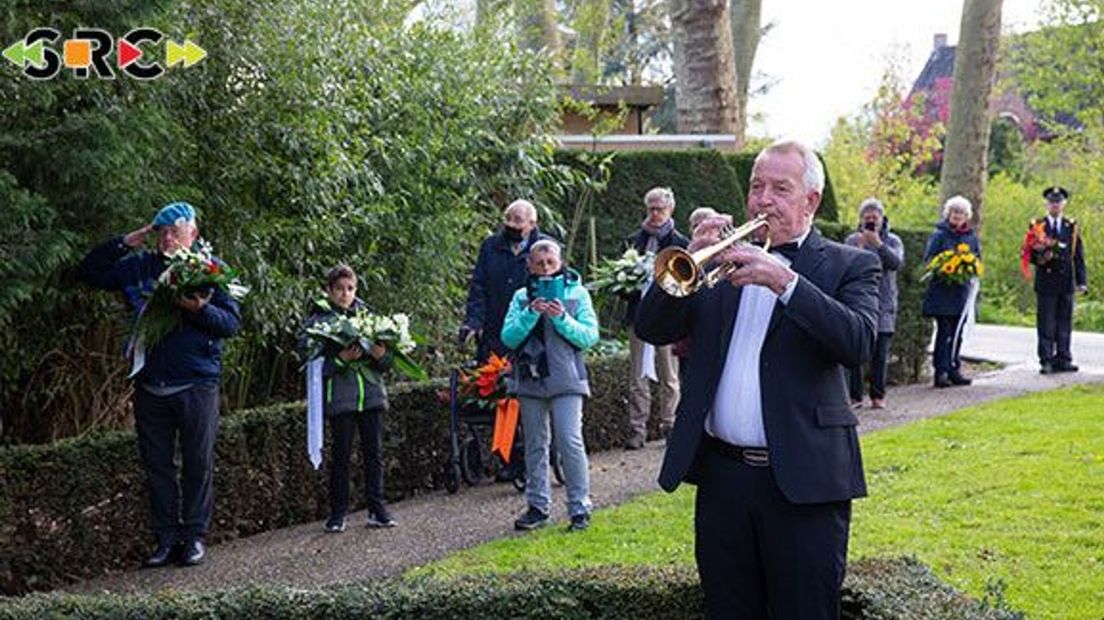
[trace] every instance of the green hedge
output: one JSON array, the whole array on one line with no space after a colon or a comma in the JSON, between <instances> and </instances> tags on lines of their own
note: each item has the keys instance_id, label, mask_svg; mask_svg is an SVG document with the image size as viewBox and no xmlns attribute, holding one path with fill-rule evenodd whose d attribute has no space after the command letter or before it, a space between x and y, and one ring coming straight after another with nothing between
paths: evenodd
<instances>
[{"instance_id":1,"label":"green hedge","mask_svg":"<svg viewBox=\"0 0 1104 620\"><path fill-rule=\"evenodd\" d=\"M145 480L133 432L113 432L40 446L18 446L0 449L0 591L7 594L52 588L66 582L135 567L149 550ZM327 515L326 466L315 472L306 457L304 403L293 403L235 413L221 419L215 462L215 506L211 537L217 542L323 518ZM448 408L437 397L443 382L396 386L385 425L386 491L392 501L444 487L445 466L449 459ZM613 356L590 361L594 394L585 407L584 434L588 450L599 451L622 446L629 433L626 417L628 363L624 356ZM353 488L361 488L359 454L354 452Z\"/></svg>"},{"instance_id":2,"label":"green hedge","mask_svg":"<svg viewBox=\"0 0 1104 620\"><path fill-rule=\"evenodd\" d=\"M459 579L443 580L428 578L310 590L268 587L186 594L170 592L148 596L114 596L34 595L0 607L0 620L35 620L53 618L231 619L242 618L294 619L361 618L425 620L463 618L470 620L507 618L636 620L702 618L703 603L697 575L690 567L656 568L630 568L612 567L551 573L524 573L502 576L475 575ZM970 599L937 580L928 568L911 559L861 561L851 565L842 596L842 618L846 620L1014 620L1022 615Z\"/></svg>"},{"instance_id":3,"label":"green hedge","mask_svg":"<svg viewBox=\"0 0 1104 620\"><path fill-rule=\"evenodd\" d=\"M624 251L624 239L638 229L644 216L643 195L654 186L668 186L674 191L677 203L675 217L679 230L687 232L689 214L698 207L710 207L724 213L736 214L742 220L746 203L746 188L756 153L723 154L714 150L701 149L682 151L634 151L618 152L612 160L610 177L606 189L593 197L591 212L595 219L597 232L597 247L599 256L614 256ZM824 195L818 217L827 222L836 222L838 210L830 180L826 179ZM585 229L580 231L573 258L578 265L585 265L585 244L580 241L586 237ZM558 157L561 162L579 165L571 152L561 152ZM569 213L564 215L564 221L571 222Z\"/></svg>"}]
</instances>

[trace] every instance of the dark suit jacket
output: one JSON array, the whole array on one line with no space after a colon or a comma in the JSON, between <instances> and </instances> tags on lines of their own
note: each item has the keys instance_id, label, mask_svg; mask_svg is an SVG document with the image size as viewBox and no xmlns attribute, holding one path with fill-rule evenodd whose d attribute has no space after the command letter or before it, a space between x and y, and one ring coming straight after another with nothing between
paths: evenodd
<instances>
[{"instance_id":1,"label":"dark suit jacket","mask_svg":"<svg viewBox=\"0 0 1104 620\"><path fill-rule=\"evenodd\" d=\"M875 340L881 266L874 254L825 240L813 229L791 265L799 280L788 304L776 304L761 351L760 374L763 419L775 478L787 500L800 504L847 500L867 494L856 429L857 419L850 407L843 368L858 366L871 358ZM682 481L695 482L695 459L702 446L705 418L710 411L726 358L742 290L723 282L713 289L705 289L680 300L653 286L639 306L635 329L642 339L657 345L669 344L689 335L694 343L676 419L658 482L670 492Z\"/></svg>"},{"instance_id":2,"label":"dark suit jacket","mask_svg":"<svg viewBox=\"0 0 1104 620\"><path fill-rule=\"evenodd\" d=\"M1064 217L1062 221L1062 228L1060 232L1053 227L1046 216L1033 220L1032 224L1040 223L1044 224L1047 236L1056 239L1059 243L1050 248L1042 251L1031 250L1031 262L1036 265L1034 283L1035 292L1040 295L1068 295L1073 293L1076 286L1087 286L1086 268L1083 252L1083 245L1077 223L1072 219Z\"/></svg>"}]
</instances>

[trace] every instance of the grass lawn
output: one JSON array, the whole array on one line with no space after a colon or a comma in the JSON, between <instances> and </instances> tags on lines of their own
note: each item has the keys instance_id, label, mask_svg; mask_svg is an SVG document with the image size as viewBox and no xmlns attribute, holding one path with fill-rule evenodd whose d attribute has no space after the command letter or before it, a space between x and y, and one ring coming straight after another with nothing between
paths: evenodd
<instances>
[{"instance_id":1,"label":"grass lawn","mask_svg":"<svg viewBox=\"0 0 1104 620\"><path fill-rule=\"evenodd\" d=\"M988 584L1003 583L1006 602L1034 619L1097 620L1104 616L1104 386L1071 388L992 403L863 437L863 446L871 497L855 503L850 557L913 555L933 567L943 580L977 597L985 595ZM582 535L562 532L562 524L528 535L496 541L455 555L411 572L445 574L604 565L693 563L692 524L693 490L684 486L675 494L654 493L595 515L591 529Z\"/></svg>"}]
</instances>

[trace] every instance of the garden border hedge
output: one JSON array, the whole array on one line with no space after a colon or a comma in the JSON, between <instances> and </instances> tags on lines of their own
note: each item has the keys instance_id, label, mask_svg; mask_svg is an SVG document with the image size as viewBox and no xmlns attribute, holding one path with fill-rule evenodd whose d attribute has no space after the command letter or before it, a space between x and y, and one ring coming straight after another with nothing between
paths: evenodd
<instances>
[{"instance_id":1,"label":"garden border hedge","mask_svg":"<svg viewBox=\"0 0 1104 620\"><path fill-rule=\"evenodd\" d=\"M218 619L255 618L282 619L364 618L429 620L463 618L471 620L509 618L634 620L700 618L703 614L703 599L696 572L689 566L668 567L608 567L541 573L520 573L504 575L470 575L459 578L394 579L378 583L348 585L319 589L301 589L271 586L198 593L166 592L147 596L40 594L0 605L0 620L38 620L42 618L141 618L149 620L191 618ZM1000 604L995 608L984 601L976 601L939 581L927 567L913 559L864 560L851 564L842 594L843 620L1015 620L1023 617Z\"/></svg>"},{"instance_id":2,"label":"garden border hedge","mask_svg":"<svg viewBox=\"0 0 1104 620\"><path fill-rule=\"evenodd\" d=\"M11 594L54 588L64 583L137 566L149 548L145 480L133 432L118 431L60 441L47 445L0 447L0 593ZM210 540L218 542L326 517L326 466L315 472L306 457L305 405L297 402L226 414L220 422L215 461L215 507ZM449 458L449 408L438 399L445 382L398 385L391 392L391 411L387 414L384 459L389 500L394 500L444 488L444 470ZM586 406L584 435L588 450L599 451L622 446L629 433L626 416L628 360L623 354L589 361L593 393ZM351 468L353 489L362 487L358 453ZM653 417L652 437L658 432Z\"/></svg>"}]
</instances>

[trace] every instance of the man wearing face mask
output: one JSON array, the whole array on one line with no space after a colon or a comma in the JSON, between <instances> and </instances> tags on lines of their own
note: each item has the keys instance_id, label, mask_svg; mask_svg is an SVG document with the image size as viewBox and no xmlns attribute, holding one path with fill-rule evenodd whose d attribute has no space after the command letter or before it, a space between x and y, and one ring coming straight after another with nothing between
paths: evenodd
<instances>
[{"instance_id":1,"label":"man wearing face mask","mask_svg":"<svg viewBox=\"0 0 1104 620\"><path fill-rule=\"evenodd\" d=\"M505 208L502 229L484 240L470 279L465 319L459 333L462 344L474 337L477 344L476 358L480 361L487 359L492 352L503 357L509 350L501 343L500 336L505 316L515 291L526 284L528 276L527 261L531 247L540 239L550 239L537 228L537 211L531 203L525 200L516 200Z\"/></svg>"},{"instance_id":2,"label":"man wearing face mask","mask_svg":"<svg viewBox=\"0 0 1104 620\"><path fill-rule=\"evenodd\" d=\"M188 567L204 561L205 541L213 509L214 445L218 423L222 339L237 334L241 316L237 302L220 289L205 293L183 296L176 301L181 317L180 325L144 353L144 363L135 378L133 404L139 451L147 473L153 528L157 538L157 550L144 562L147 567L161 567L175 560ZM190 248L200 239L193 206L183 202L174 202L161 209L150 223L126 235L114 237L93 249L80 265L80 279L97 288L123 293L137 318L167 264L167 256L182 248ZM151 232L156 236L157 251L140 249ZM176 445L179 438L182 469L175 463Z\"/></svg>"},{"instance_id":3,"label":"man wearing face mask","mask_svg":"<svg viewBox=\"0 0 1104 620\"><path fill-rule=\"evenodd\" d=\"M630 357L629 408L628 416L631 433L625 445L628 450L641 449L645 444L647 423L651 410L651 380L659 383L660 415L661 433L666 436L673 425L680 394L677 360L670 346L653 346L641 340L632 327L641 295L638 291L628 298L623 324L629 327ZM640 253L656 253L670 246L686 248L690 241L675 229L675 223L672 217L675 206L675 198L670 188L654 187L645 194L646 216L639 230L626 241Z\"/></svg>"}]
</instances>

